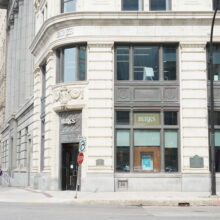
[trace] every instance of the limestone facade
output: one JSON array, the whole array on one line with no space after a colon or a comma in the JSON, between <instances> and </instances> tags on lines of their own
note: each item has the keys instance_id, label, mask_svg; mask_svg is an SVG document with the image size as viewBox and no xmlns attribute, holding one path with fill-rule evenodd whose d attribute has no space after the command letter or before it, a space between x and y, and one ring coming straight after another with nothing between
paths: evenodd
<instances>
[{"instance_id":1,"label":"limestone facade","mask_svg":"<svg viewBox=\"0 0 220 220\"><path fill-rule=\"evenodd\" d=\"M30 128L19 131L15 120L11 119L10 123L13 129L6 128L3 136L5 143L2 147L2 152L7 152L12 141L9 137L18 133L22 137L26 138L24 143L28 143L33 147L29 152L29 171L22 170L29 175L28 183L35 188L58 190L62 189L62 151L64 144L77 143L81 140L86 140L86 147L85 156L80 175L81 191L113 191L117 190L144 191L210 191L208 116L208 90L207 67L207 53L206 46L209 41L210 33L210 28L213 12L212 0L170 0L170 10L158 11L150 11L150 5L148 0L142 0L142 10L136 11L122 11L122 0L84 0L76 1L76 11L67 13L61 13L61 0L35 0L33 4L35 9L35 35L33 39L29 35L30 49L34 57L34 64L30 66L33 76L33 82L23 94L34 95L29 107L33 110L29 114L25 112L25 123L30 124ZM179 172L159 172L155 173L139 172L116 172L116 152L115 109L129 110L137 109L142 112L144 108L152 111L168 109L177 109L179 116L178 138L179 166ZM157 44L174 44L178 45L177 63L178 75L175 83L153 84L148 88L164 87L176 92L174 99L171 94L166 97L161 91L158 96L167 98L167 106L162 104L155 106L155 100L147 101L139 100L140 105L132 106L131 102L127 105L119 104L118 89L123 89L130 92L124 93L124 99L135 98L135 89L142 89L143 85L137 83L134 85L118 82L116 78L116 49L117 44ZM59 66L58 51L68 45L86 45L86 79L81 81L63 82L58 82ZM74 137L74 132L69 136L62 134L62 115L74 113L80 111L80 123L79 133ZM215 43L220 41L220 16L217 14L214 38ZM203 162L200 167L193 167L190 162L197 155ZM10 115L18 103L12 101L8 106ZM68 125L70 130L77 130L78 121ZM220 190L220 176L217 172L217 190ZM16 92L12 89L6 93L11 95ZM8 69L10 77L11 66L9 64ZM218 97L215 103L218 107Z\"/></svg>"}]
</instances>

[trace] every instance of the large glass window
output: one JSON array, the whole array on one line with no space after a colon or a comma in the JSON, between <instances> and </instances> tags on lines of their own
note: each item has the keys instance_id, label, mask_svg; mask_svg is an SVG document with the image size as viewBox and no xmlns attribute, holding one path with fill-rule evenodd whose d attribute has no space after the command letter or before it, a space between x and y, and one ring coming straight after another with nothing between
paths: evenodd
<instances>
[{"instance_id":1,"label":"large glass window","mask_svg":"<svg viewBox=\"0 0 220 220\"><path fill-rule=\"evenodd\" d=\"M147 81L170 80L176 80L177 78L176 74L177 70L176 62L177 62L176 56L177 56L176 49L177 51L177 45L129 45L131 46L125 45L117 45L116 48L116 56L117 80L130 80Z\"/></svg>"},{"instance_id":2,"label":"large glass window","mask_svg":"<svg viewBox=\"0 0 220 220\"><path fill-rule=\"evenodd\" d=\"M125 11L137 11L141 9L142 3L141 5L142 1L143 0L122 0L122 10Z\"/></svg>"},{"instance_id":3,"label":"large glass window","mask_svg":"<svg viewBox=\"0 0 220 220\"><path fill-rule=\"evenodd\" d=\"M162 171L169 172L178 172L178 127L177 112L170 112L166 111L162 112L133 111L131 112L127 111L123 111L117 110L116 115L116 171L125 172L123 171L140 172L158 172ZM161 116L168 112L171 113L168 121L166 124L166 120L161 120ZM132 161L128 161L130 157ZM131 120L129 116L132 118Z\"/></svg>"},{"instance_id":4,"label":"large glass window","mask_svg":"<svg viewBox=\"0 0 220 220\"><path fill-rule=\"evenodd\" d=\"M119 171L126 172L130 171L130 135L129 130L117 130L116 133L116 139L117 137L116 144L116 170Z\"/></svg>"},{"instance_id":5,"label":"large glass window","mask_svg":"<svg viewBox=\"0 0 220 220\"><path fill-rule=\"evenodd\" d=\"M214 81L219 81L220 79L220 45L216 45L218 44L214 45L213 46L213 72L214 76L213 77ZM208 44L207 48L208 46L207 51L208 49L208 60L210 55L209 52L210 49ZM208 78L210 81L210 77L208 74Z\"/></svg>"},{"instance_id":6,"label":"large glass window","mask_svg":"<svg viewBox=\"0 0 220 220\"><path fill-rule=\"evenodd\" d=\"M154 11L169 10L170 8L170 0L150 0L150 10Z\"/></svg>"},{"instance_id":7,"label":"large glass window","mask_svg":"<svg viewBox=\"0 0 220 220\"><path fill-rule=\"evenodd\" d=\"M57 55L58 57L59 63L59 67L58 82L69 82L81 80L85 80L86 78L86 47L84 46L75 46L71 47L58 49Z\"/></svg>"},{"instance_id":8,"label":"large glass window","mask_svg":"<svg viewBox=\"0 0 220 220\"><path fill-rule=\"evenodd\" d=\"M76 1L78 0L61 0L62 4L61 7L62 13L72 12L76 11Z\"/></svg>"}]
</instances>

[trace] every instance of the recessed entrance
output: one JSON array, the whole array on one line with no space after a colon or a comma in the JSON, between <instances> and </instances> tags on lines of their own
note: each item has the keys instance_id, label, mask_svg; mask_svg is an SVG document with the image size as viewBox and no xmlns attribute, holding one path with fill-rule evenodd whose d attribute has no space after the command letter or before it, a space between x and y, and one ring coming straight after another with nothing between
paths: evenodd
<instances>
[{"instance_id":1,"label":"recessed entrance","mask_svg":"<svg viewBox=\"0 0 220 220\"><path fill-rule=\"evenodd\" d=\"M67 144L62 144L62 185L62 190L75 190L76 188L77 175L78 167L77 161L78 149L78 143L74 143L70 144L69 143Z\"/></svg>"}]
</instances>

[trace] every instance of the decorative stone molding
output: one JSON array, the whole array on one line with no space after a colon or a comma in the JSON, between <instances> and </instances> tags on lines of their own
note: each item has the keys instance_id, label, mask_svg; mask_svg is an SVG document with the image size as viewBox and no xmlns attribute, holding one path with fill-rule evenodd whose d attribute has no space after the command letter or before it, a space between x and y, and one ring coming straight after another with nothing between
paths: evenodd
<instances>
[{"instance_id":1,"label":"decorative stone molding","mask_svg":"<svg viewBox=\"0 0 220 220\"><path fill-rule=\"evenodd\" d=\"M53 61L55 59L54 52L53 50L50 50L47 55L46 58L46 62L49 63L49 61Z\"/></svg>"},{"instance_id":2,"label":"decorative stone molding","mask_svg":"<svg viewBox=\"0 0 220 220\"><path fill-rule=\"evenodd\" d=\"M114 45L114 42L88 42L88 48L90 51L90 48L95 48L93 47L98 48L109 48L113 49Z\"/></svg>"},{"instance_id":3,"label":"decorative stone molding","mask_svg":"<svg viewBox=\"0 0 220 220\"><path fill-rule=\"evenodd\" d=\"M45 0L35 0L34 3L34 8L36 12L40 10L41 6L45 3Z\"/></svg>"},{"instance_id":4,"label":"decorative stone molding","mask_svg":"<svg viewBox=\"0 0 220 220\"><path fill-rule=\"evenodd\" d=\"M34 75L35 79L39 77L41 72L41 71L40 67L36 67L34 71Z\"/></svg>"},{"instance_id":5,"label":"decorative stone molding","mask_svg":"<svg viewBox=\"0 0 220 220\"><path fill-rule=\"evenodd\" d=\"M180 45L181 49L186 48L201 48L205 49L206 47L206 42L202 43L203 42L184 42L180 43Z\"/></svg>"},{"instance_id":6,"label":"decorative stone molding","mask_svg":"<svg viewBox=\"0 0 220 220\"><path fill-rule=\"evenodd\" d=\"M72 100L77 100L81 99L82 101L83 97L83 92L82 88L72 88L62 87L58 89L55 89L53 98L54 102L54 103L59 102L62 104L66 104Z\"/></svg>"}]
</instances>

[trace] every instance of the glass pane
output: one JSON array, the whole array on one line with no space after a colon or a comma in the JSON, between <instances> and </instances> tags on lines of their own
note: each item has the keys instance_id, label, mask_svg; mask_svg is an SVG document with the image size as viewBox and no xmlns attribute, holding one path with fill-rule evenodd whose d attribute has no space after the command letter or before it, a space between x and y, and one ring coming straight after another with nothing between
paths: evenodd
<instances>
[{"instance_id":1,"label":"glass pane","mask_svg":"<svg viewBox=\"0 0 220 220\"><path fill-rule=\"evenodd\" d=\"M116 48L117 58L117 80L129 80L129 47L127 46L119 46Z\"/></svg>"},{"instance_id":2,"label":"glass pane","mask_svg":"<svg viewBox=\"0 0 220 220\"><path fill-rule=\"evenodd\" d=\"M214 112L214 124L216 125L220 125L220 112Z\"/></svg>"},{"instance_id":3,"label":"glass pane","mask_svg":"<svg viewBox=\"0 0 220 220\"><path fill-rule=\"evenodd\" d=\"M177 112L164 112L164 124L167 125L177 125Z\"/></svg>"},{"instance_id":4,"label":"glass pane","mask_svg":"<svg viewBox=\"0 0 220 220\"><path fill-rule=\"evenodd\" d=\"M220 131L215 131L215 145L216 147L220 147Z\"/></svg>"},{"instance_id":5,"label":"glass pane","mask_svg":"<svg viewBox=\"0 0 220 220\"><path fill-rule=\"evenodd\" d=\"M76 11L76 0L64 0L63 11L64 13Z\"/></svg>"},{"instance_id":6,"label":"glass pane","mask_svg":"<svg viewBox=\"0 0 220 220\"><path fill-rule=\"evenodd\" d=\"M134 150L134 171L141 172L159 172L160 170L160 147L136 147L132 150Z\"/></svg>"},{"instance_id":7,"label":"glass pane","mask_svg":"<svg viewBox=\"0 0 220 220\"><path fill-rule=\"evenodd\" d=\"M134 146L160 146L160 131L158 130L135 130L134 133Z\"/></svg>"},{"instance_id":8,"label":"glass pane","mask_svg":"<svg viewBox=\"0 0 220 220\"><path fill-rule=\"evenodd\" d=\"M130 131L128 130L117 130L117 144L116 142L117 147L121 147L130 146Z\"/></svg>"},{"instance_id":9,"label":"glass pane","mask_svg":"<svg viewBox=\"0 0 220 220\"><path fill-rule=\"evenodd\" d=\"M117 147L116 154L116 171L125 172L129 172L130 170L130 161L129 163L130 154L129 147Z\"/></svg>"},{"instance_id":10,"label":"glass pane","mask_svg":"<svg viewBox=\"0 0 220 220\"><path fill-rule=\"evenodd\" d=\"M150 10L156 10L154 11L161 10L166 10L167 9L166 4L168 1L166 0L150 0Z\"/></svg>"},{"instance_id":11,"label":"glass pane","mask_svg":"<svg viewBox=\"0 0 220 220\"><path fill-rule=\"evenodd\" d=\"M220 47L219 45L215 45L217 46L214 46L213 51L213 67L214 81L216 81L220 80Z\"/></svg>"},{"instance_id":12,"label":"glass pane","mask_svg":"<svg viewBox=\"0 0 220 220\"><path fill-rule=\"evenodd\" d=\"M177 148L178 144L178 135L176 130L166 130L165 133L165 148Z\"/></svg>"},{"instance_id":13,"label":"glass pane","mask_svg":"<svg viewBox=\"0 0 220 220\"><path fill-rule=\"evenodd\" d=\"M64 49L64 76L63 78L64 82L68 82L75 81L77 80L76 73L76 48L66 48L68 49Z\"/></svg>"},{"instance_id":14,"label":"glass pane","mask_svg":"<svg viewBox=\"0 0 220 220\"><path fill-rule=\"evenodd\" d=\"M160 113L134 113L134 125L143 126L151 126L160 125Z\"/></svg>"},{"instance_id":15,"label":"glass pane","mask_svg":"<svg viewBox=\"0 0 220 220\"><path fill-rule=\"evenodd\" d=\"M165 172L178 172L178 149L176 148L165 148Z\"/></svg>"},{"instance_id":16,"label":"glass pane","mask_svg":"<svg viewBox=\"0 0 220 220\"><path fill-rule=\"evenodd\" d=\"M135 46L133 51L134 67L133 72L134 70L134 80L159 80L159 47L157 46Z\"/></svg>"},{"instance_id":17,"label":"glass pane","mask_svg":"<svg viewBox=\"0 0 220 220\"><path fill-rule=\"evenodd\" d=\"M122 10L128 10L132 11L133 10L138 10L139 8L139 0L122 0Z\"/></svg>"},{"instance_id":18,"label":"glass pane","mask_svg":"<svg viewBox=\"0 0 220 220\"><path fill-rule=\"evenodd\" d=\"M119 125L129 125L129 112L127 111L117 111L116 114L116 124Z\"/></svg>"},{"instance_id":19,"label":"glass pane","mask_svg":"<svg viewBox=\"0 0 220 220\"><path fill-rule=\"evenodd\" d=\"M81 46L79 49L79 80L85 80L86 78L86 48L85 46Z\"/></svg>"},{"instance_id":20,"label":"glass pane","mask_svg":"<svg viewBox=\"0 0 220 220\"><path fill-rule=\"evenodd\" d=\"M176 80L176 47L163 47L163 59L164 71L164 80Z\"/></svg>"}]
</instances>

